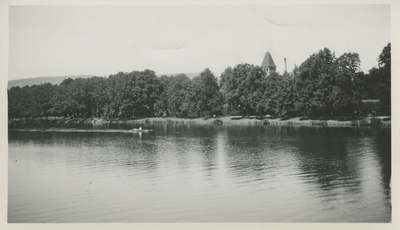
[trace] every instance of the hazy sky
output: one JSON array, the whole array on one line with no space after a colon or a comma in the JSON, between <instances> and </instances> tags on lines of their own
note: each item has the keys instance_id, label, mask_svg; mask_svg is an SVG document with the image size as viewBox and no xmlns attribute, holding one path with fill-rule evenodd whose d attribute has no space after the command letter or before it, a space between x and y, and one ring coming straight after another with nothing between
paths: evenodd
<instances>
[{"instance_id":1,"label":"hazy sky","mask_svg":"<svg viewBox=\"0 0 400 230\"><path fill-rule=\"evenodd\" d=\"M260 65L266 51L270 51L280 74L284 71L284 58L287 58L288 71L292 71L294 64L299 65L312 54L327 46L337 57L346 52L355 52L360 55L362 71L366 72L377 64L377 59L382 50L390 41L390 5L163 5L109 6L96 6L10 6L9 15L9 80L48 76L62 76L86 74L101 76L107 76L121 71L126 72L148 69L154 70L158 74L164 74L190 72L200 72L208 67L217 77L228 67L243 63Z\"/></svg>"}]
</instances>

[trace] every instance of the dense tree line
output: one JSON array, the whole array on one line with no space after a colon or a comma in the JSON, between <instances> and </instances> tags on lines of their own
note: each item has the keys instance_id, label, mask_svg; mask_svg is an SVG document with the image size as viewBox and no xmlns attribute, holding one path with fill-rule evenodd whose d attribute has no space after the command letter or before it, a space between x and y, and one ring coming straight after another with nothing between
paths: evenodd
<instances>
[{"instance_id":1,"label":"dense tree line","mask_svg":"<svg viewBox=\"0 0 400 230\"><path fill-rule=\"evenodd\" d=\"M154 71L149 70L126 73L121 72L107 77L94 77L87 79L67 79L57 86L49 83L22 87L12 87L8 92L8 118L48 116L95 117L120 118L162 116L185 117L198 117L216 115L263 115L268 114L282 117L305 116L351 116L371 113L370 109L361 101L364 99L379 99L380 103L376 109L380 115L390 115L391 111L391 47L390 42L378 57L378 67L374 67L366 74L360 70L360 59L358 53L346 53L337 58L331 50L325 48L313 54L292 72L281 75L275 72L268 75L258 66L247 64L239 64L234 67L228 67L221 75L219 81L210 70L206 69L197 76L191 79L184 74L157 77Z\"/></svg>"},{"instance_id":2,"label":"dense tree line","mask_svg":"<svg viewBox=\"0 0 400 230\"><path fill-rule=\"evenodd\" d=\"M217 79L210 70L206 69L193 79L189 79L186 75L166 76L157 77L154 71L149 70L126 73L121 72L106 78L94 77L87 79L66 79L59 85L53 85L49 83L38 85L21 87L12 87L8 92L8 112L9 118L48 116L66 116L87 118L92 117L117 118L162 116L167 115L179 117L198 116L209 116L216 113L220 110L221 100Z\"/></svg>"}]
</instances>

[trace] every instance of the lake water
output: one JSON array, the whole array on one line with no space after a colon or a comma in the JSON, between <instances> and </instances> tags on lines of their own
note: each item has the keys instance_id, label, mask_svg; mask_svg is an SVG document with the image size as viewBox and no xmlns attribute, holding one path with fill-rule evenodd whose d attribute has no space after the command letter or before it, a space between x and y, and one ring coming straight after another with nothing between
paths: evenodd
<instances>
[{"instance_id":1,"label":"lake water","mask_svg":"<svg viewBox=\"0 0 400 230\"><path fill-rule=\"evenodd\" d=\"M349 127L251 126L205 126L170 124L146 125L154 131L147 133L123 133L133 125L107 125L95 127L56 128L52 131L44 132L39 130L30 132L9 130L8 180L8 223L70 223L119 222L127 223L164 222L391 222L391 128Z\"/></svg>"}]
</instances>

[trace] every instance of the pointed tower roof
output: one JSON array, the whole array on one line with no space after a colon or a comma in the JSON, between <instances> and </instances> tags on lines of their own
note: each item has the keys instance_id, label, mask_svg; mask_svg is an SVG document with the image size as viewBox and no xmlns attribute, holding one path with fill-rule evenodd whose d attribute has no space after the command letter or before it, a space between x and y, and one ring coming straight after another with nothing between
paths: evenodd
<instances>
[{"instance_id":1,"label":"pointed tower roof","mask_svg":"<svg viewBox=\"0 0 400 230\"><path fill-rule=\"evenodd\" d=\"M264 57L263 61L261 65L261 67L276 67L275 63L274 62L270 53L268 52L267 51Z\"/></svg>"}]
</instances>

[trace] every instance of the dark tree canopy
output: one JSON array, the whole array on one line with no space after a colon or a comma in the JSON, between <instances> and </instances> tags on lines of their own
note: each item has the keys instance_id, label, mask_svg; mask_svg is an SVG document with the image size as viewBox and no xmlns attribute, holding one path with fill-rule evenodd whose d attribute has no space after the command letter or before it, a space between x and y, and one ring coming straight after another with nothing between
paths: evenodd
<instances>
[{"instance_id":1,"label":"dark tree canopy","mask_svg":"<svg viewBox=\"0 0 400 230\"><path fill-rule=\"evenodd\" d=\"M360 69L361 61L357 53L345 53L338 57L327 48L320 50L312 55L290 73L281 74L274 72L267 76L263 69L258 66L245 63L226 68L218 79L208 68L192 79L184 74L157 77L153 70L133 71L129 73L121 72L105 77L95 77L84 79L67 79L57 86L49 83L22 87L13 87L8 90L8 118L53 116L121 118L161 116L188 117L197 117L219 115L271 115L281 117L304 116L343 116L366 115L372 112L361 100L368 99L380 99L379 107L373 109L380 115L391 115L391 47L390 42L382 51L378 58L378 65L364 74Z\"/></svg>"}]
</instances>

